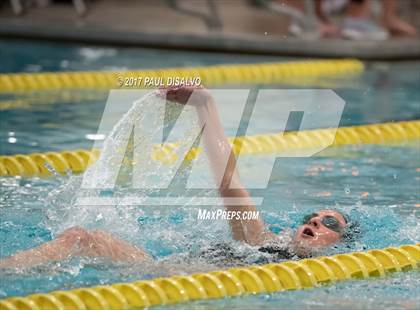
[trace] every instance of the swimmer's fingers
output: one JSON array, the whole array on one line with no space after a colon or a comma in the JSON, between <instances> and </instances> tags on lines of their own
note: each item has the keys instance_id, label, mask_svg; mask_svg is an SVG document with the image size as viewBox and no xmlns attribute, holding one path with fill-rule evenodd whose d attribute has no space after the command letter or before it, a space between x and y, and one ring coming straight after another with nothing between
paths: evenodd
<instances>
[{"instance_id":1,"label":"swimmer's fingers","mask_svg":"<svg viewBox=\"0 0 420 310\"><path fill-rule=\"evenodd\" d=\"M166 98L166 100L174 102L185 105L186 104L196 106L206 103L211 97L210 92L201 86L187 86L181 85L179 86L167 87L159 89L159 96Z\"/></svg>"}]
</instances>

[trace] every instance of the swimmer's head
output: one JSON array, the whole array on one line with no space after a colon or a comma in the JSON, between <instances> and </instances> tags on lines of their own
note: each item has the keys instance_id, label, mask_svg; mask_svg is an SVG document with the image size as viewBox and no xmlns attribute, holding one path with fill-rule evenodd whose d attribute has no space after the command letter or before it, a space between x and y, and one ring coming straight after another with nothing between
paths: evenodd
<instances>
[{"instance_id":1,"label":"swimmer's head","mask_svg":"<svg viewBox=\"0 0 420 310\"><path fill-rule=\"evenodd\" d=\"M309 254L310 250L317 249L328 247L341 241L347 242L353 240L357 232L356 223L351 223L348 216L341 212L334 210L320 210L318 211L307 215L303 218L302 223L298 228L294 237L294 243L296 252L302 255Z\"/></svg>"}]
</instances>

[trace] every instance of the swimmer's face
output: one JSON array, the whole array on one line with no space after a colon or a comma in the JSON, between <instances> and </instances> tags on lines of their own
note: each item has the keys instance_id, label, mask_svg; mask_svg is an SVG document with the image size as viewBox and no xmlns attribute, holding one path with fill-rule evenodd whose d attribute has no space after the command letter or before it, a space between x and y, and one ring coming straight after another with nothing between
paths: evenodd
<instances>
[{"instance_id":1,"label":"swimmer's face","mask_svg":"<svg viewBox=\"0 0 420 310\"><path fill-rule=\"evenodd\" d=\"M332 210L322 210L304 217L303 224L298 229L294 238L294 242L297 248L305 249L326 247L339 241L344 231L346 224L344 217L339 212Z\"/></svg>"}]
</instances>

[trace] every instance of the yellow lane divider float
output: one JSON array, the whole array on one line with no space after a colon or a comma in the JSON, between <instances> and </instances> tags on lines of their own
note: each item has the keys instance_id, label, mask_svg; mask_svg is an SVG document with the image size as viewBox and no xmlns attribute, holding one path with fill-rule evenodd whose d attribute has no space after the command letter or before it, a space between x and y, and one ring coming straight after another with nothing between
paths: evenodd
<instances>
[{"instance_id":1,"label":"yellow lane divider float","mask_svg":"<svg viewBox=\"0 0 420 310\"><path fill-rule=\"evenodd\" d=\"M115 74L116 84L104 83L94 86L87 86L82 89L79 83L72 87L70 82L57 88L59 84L55 83L46 88L45 83L33 82L44 79L54 79L53 75L58 73L47 73L40 77L38 73L16 74L0 74L0 93L13 91L12 95L0 99L0 110L29 108L33 105L40 105L60 103L96 101L106 101L107 91L111 88L120 87L121 82L135 85L129 87L143 87L145 80L138 84L138 78L155 71L149 71L121 72L94 72L60 73L58 79L63 79L62 74L93 74L97 77L101 74ZM252 75L256 75L258 71L254 67L260 64L248 65L238 65L234 68L227 66L233 70L238 70L243 77L239 81L231 80L225 82L238 84L241 80L248 84L270 84L279 83L288 85L330 88L353 88L355 84L346 79L338 79L338 77L347 77L357 75L363 71L363 64L356 60L326 60L322 61L315 61L263 64L264 67L270 65L271 75L257 80L253 83L247 80L245 71L253 71ZM225 70L220 70L221 65L197 68L185 68L181 70L201 71L212 70L212 74L205 79L203 84L209 86L220 86L224 84ZM158 70L148 79L160 77L164 80L168 78L167 73L176 72L182 69L173 68L173 69ZM214 84L214 75L216 71L224 77L215 79L222 84ZM295 65L298 71L290 68ZM28 89L28 83L34 86ZM335 69L327 66L333 64ZM133 77L129 77L130 74L137 74ZM110 78L105 77L105 81ZM278 71L275 75L274 70ZM67 82L70 80L64 78Z\"/></svg>"},{"instance_id":2,"label":"yellow lane divider float","mask_svg":"<svg viewBox=\"0 0 420 310\"><path fill-rule=\"evenodd\" d=\"M86 72L30 73L8 74L0 74L0 93L14 93L52 90L75 89L94 89L129 88L137 87L141 88L150 87L155 87L157 81L161 80L165 84L171 79L190 80L199 78L204 86L213 86L245 84L271 84L275 83L305 81L310 82L322 77L339 76L346 76L361 73L364 67L362 62L352 59L347 60L324 60L249 64L225 65L185 68L172 68L156 70L144 70L117 72L98 71Z\"/></svg>"},{"instance_id":3,"label":"yellow lane divider float","mask_svg":"<svg viewBox=\"0 0 420 310\"><path fill-rule=\"evenodd\" d=\"M47 105L62 103L66 104L71 103L101 102L106 102L108 94L107 90L93 89L67 89L65 90L39 91L35 92L29 92L13 94L12 96L6 95L0 98L0 111L15 109L30 109L34 106Z\"/></svg>"},{"instance_id":4,"label":"yellow lane divider float","mask_svg":"<svg viewBox=\"0 0 420 310\"><path fill-rule=\"evenodd\" d=\"M76 309L90 310L111 309L115 310L124 309L137 309L152 306L179 303L197 300L216 299L233 296L239 296L249 294L270 293L288 290L295 290L319 286L349 279L365 279L371 277L383 276L390 273L413 270L417 269L420 263L420 244L366 251L285 262L281 263L230 269L194 274L187 276L175 276L150 280L77 289L66 291L59 291L43 294L35 294L24 297L14 297L6 299L0 301L0 309L9 310L21 309L33 310L48 309L53 310Z\"/></svg>"},{"instance_id":5,"label":"yellow lane divider float","mask_svg":"<svg viewBox=\"0 0 420 310\"><path fill-rule=\"evenodd\" d=\"M336 131L332 129L323 129L295 132L259 135L230 138L230 142L236 155L240 155L254 154L252 155L292 152L299 149L314 148L327 145L329 141L333 140L332 146L360 144L375 144L398 143L405 141L420 139L420 120L412 121L345 127L338 128ZM99 150L81 150L13 155L9 156L0 156L0 176L22 176L26 177L51 174L45 166L49 166L61 173L68 171L75 173L82 172L99 157ZM168 163L173 162L177 157L177 143L168 143L161 146L155 146L152 155L153 159ZM192 159L199 153L199 149L192 149L186 159Z\"/></svg>"}]
</instances>

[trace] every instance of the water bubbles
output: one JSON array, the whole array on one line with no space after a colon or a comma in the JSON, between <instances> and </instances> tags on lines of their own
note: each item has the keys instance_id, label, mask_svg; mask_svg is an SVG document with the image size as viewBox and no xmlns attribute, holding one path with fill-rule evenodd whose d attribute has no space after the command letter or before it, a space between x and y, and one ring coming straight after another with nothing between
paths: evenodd
<instances>
[{"instance_id":1,"label":"water bubbles","mask_svg":"<svg viewBox=\"0 0 420 310\"><path fill-rule=\"evenodd\" d=\"M86 134L85 137L88 140L92 140L94 141L99 140L103 140L105 139L105 135L101 134Z\"/></svg>"},{"instance_id":2,"label":"water bubbles","mask_svg":"<svg viewBox=\"0 0 420 310\"><path fill-rule=\"evenodd\" d=\"M45 161L44 166L50 173L56 177L60 177L60 175L54 167L47 162L46 163Z\"/></svg>"},{"instance_id":3,"label":"water bubbles","mask_svg":"<svg viewBox=\"0 0 420 310\"><path fill-rule=\"evenodd\" d=\"M9 187L17 187L19 186L19 182L21 178L16 177L14 178L0 178L0 186Z\"/></svg>"},{"instance_id":4,"label":"water bubbles","mask_svg":"<svg viewBox=\"0 0 420 310\"><path fill-rule=\"evenodd\" d=\"M79 48L78 51L79 55L84 58L88 61L90 62L92 61L96 61L101 58L106 57L111 57L115 56L117 52L115 49L107 48L100 48L102 49L94 48Z\"/></svg>"},{"instance_id":5,"label":"water bubbles","mask_svg":"<svg viewBox=\"0 0 420 310\"><path fill-rule=\"evenodd\" d=\"M101 213L99 213L96 218L96 221L99 221L103 219L103 214Z\"/></svg>"},{"instance_id":6,"label":"water bubbles","mask_svg":"<svg viewBox=\"0 0 420 310\"><path fill-rule=\"evenodd\" d=\"M346 194L350 194L351 192L350 188L349 187L345 187L344 190L344 191Z\"/></svg>"},{"instance_id":7,"label":"water bubbles","mask_svg":"<svg viewBox=\"0 0 420 310\"><path fill-rule=\"evenodd\" d=\"M69 66L70 62L67 60L62 60L60 63L60 67L64 69L67 69Z\"/></svg>"}]
</instances>

